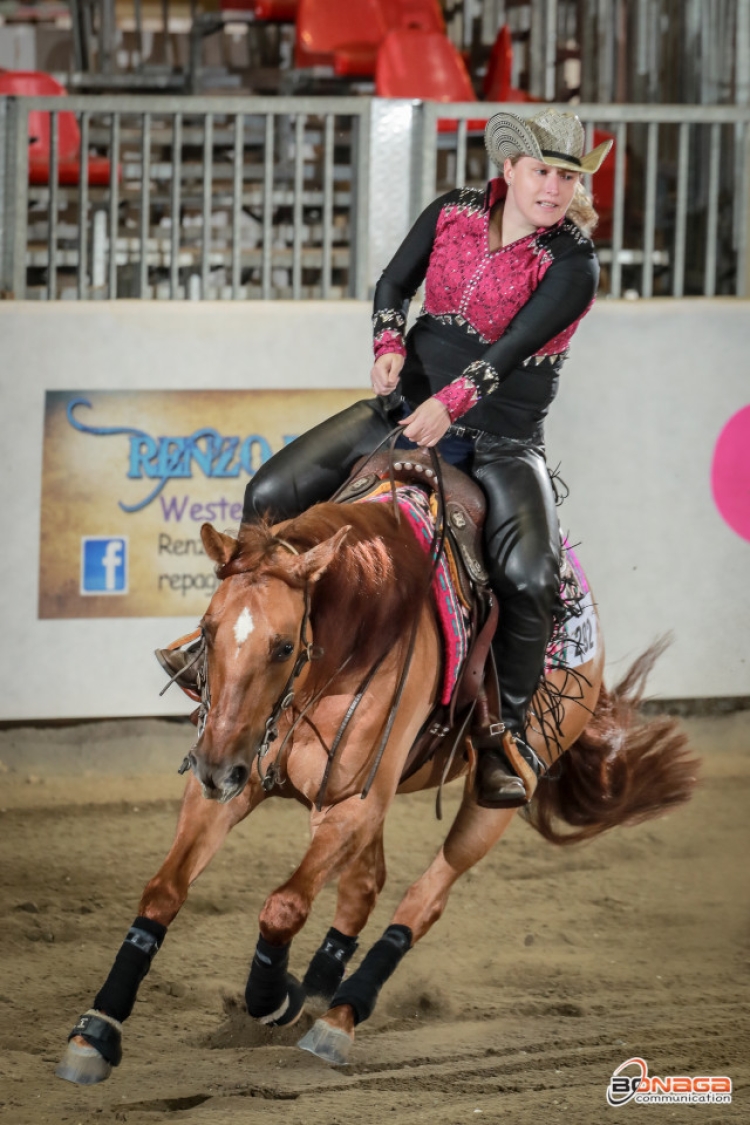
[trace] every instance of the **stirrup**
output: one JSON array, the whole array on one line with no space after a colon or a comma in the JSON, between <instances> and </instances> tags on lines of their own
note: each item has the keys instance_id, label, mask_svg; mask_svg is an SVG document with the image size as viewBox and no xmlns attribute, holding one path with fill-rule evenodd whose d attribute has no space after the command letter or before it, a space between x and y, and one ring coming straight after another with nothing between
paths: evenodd
<instances>
[{"instance_id":1,"label":"stirrup","mask_svg":"<svg viewBox=\"0 0 750 1125\"><path fill-rule=\"evenodd\" d=\"M180 638L165 648L155 650L155 655L160 664L169 677L169 682L163 690L161 694L174 682L193 699L200 700L200 691L201 655L204 649L203 632L199 629Z\"/></svg>"},{"instance_id":2,"label":"stirrup","mask_svg":"<svg viewBox=\"0 0 750 1125\"><path fill-rule=\"evenodd\" d=\"M516 736L501 723L492 723L486 733L474 742L478 755L476 775L476 793L478 806L488 808L515 808L524 806L531 800L544 766L530 746Z\"/></svg>"}]
</instances>

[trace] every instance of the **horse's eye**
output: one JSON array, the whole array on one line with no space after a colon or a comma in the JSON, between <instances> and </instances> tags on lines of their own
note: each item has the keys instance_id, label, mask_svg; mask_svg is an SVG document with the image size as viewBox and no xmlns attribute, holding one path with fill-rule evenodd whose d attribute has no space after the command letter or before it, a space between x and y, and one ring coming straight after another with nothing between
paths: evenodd
<instances>
[{"instance_id":1,"label":"horse's eye","mask_svg":"<svg viewBox=\"0 0 750 1125\"><path fill-rule=\"evenodd\" d=\"M272 649L271 656L272 661L277 662L283 662L289 659L294 654L294 644L290 641L280 641L275 644Z\"/></svg>"}]
</instances>

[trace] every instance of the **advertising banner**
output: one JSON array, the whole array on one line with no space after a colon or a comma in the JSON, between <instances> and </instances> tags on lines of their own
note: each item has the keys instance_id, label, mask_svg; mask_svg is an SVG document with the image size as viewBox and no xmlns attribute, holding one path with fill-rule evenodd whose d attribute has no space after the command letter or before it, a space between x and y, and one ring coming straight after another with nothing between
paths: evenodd
<instances>
[{"instance_id":1,"label":"advertising banner","mask_svg":"<svg viewBox=\"0 0 750 1125\"><path fill-rule=\"evenodd\" d=\"M200 540L200 526L207 521L222 531L236 531L240 523L245 484L263 462L304 431L365 396L360 390L84 392L58 391L46 393L41 508L41 538L38 617L42 618L140 617L202 615L218 581Z\"/></svg>"}]
</instances>

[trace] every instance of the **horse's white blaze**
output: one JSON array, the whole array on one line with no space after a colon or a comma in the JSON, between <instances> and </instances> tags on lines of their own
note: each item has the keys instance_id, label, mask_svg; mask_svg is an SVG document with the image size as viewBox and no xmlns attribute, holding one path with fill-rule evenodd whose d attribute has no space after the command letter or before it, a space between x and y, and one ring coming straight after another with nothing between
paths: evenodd
<instances>
[{"instance_id":1,"label":"horse's white blaze","mask_svg":"<svg viewBox=\"0 0 750 1125\"><path fill-rule=\"evenodd\" d=\"M238 649L245 642L254 629L254 620L248 608L244 607L237 620L234 626L234 634Z\"/></svg>"}]
</instances>

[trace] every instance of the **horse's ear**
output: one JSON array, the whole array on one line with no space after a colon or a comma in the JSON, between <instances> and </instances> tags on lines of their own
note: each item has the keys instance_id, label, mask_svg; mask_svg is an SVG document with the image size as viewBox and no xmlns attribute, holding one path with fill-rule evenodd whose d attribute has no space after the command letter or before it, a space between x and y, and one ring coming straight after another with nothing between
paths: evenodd
<instances>
[{"instance_id":1,"label":"horse's ear","mask_svg":"<svg viewBox=\"0 0 750 1125\"><path fill-rule=\"evenodd\" d=\"M228 535L218 532L210 523L205 523L201 526L200 533L206 554L218 565L223 565L227 563L237 548L237 540Z\"/></svg>"},{"instance_id":2,"label":"horse's ear","mask_svg":"<svg viewBox=\"0 0 750 1125\"><path fill-rule=\"evenodd\" d=\"M351 529L351 525L346 525L333 536L288 562L285 558L285 568L297 578L311 582L315 582L321 577L332 561L337 553L341 544Z\"/></svg>"}]
</instances>

